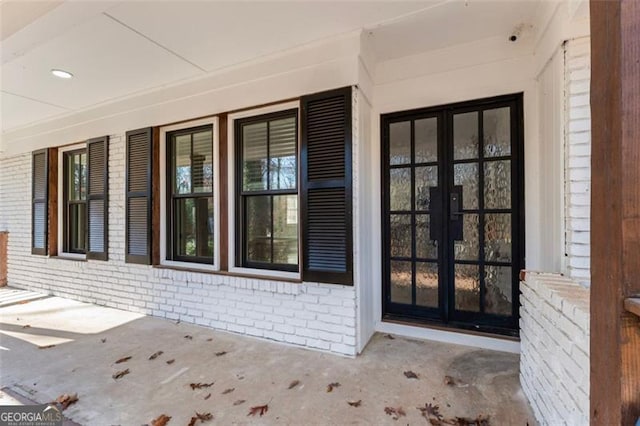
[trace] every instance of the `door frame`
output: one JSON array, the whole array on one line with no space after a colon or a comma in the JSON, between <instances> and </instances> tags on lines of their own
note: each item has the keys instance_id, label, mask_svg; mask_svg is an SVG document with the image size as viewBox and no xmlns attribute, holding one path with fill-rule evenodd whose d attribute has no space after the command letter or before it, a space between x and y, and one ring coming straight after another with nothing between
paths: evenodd
<instances>
[{"instance_id":1,"label":"door frame","mask_svg":"<svg viewBox=\"0 0 640 426\"><path fill-rule=\"evenodd\" d=\"M380 145L381 231L382 290L381 317L382 321L394 321L419 325L429 325L462 331L470 330L502 335L519 336L519 273L525 264L525 215L524 100L524 92L516 93L388 113L380 115ZM447 120L451 111L458 112L465 109L471 111L502 104L511 103L514 110L511 116L511 132L517 139L512 146L511 160L512 164L511 170L512 210L519 214L512 214L512 252L519 255L512 258L512 315L507 318L495 316L496 321L485 321L481 324L473 323L473 317L477 318L479 314L472 313L468 315L457 313L459 320L447 319L451 317L450 311L453 307L452 299L445 293L452 290L453 284L449 276L453 262L444 258L450 251L450 243L441 237L438 245L439 267L439 280L444 280L445 285L439 284L439 306L440 316L436 315L423 316L427 312L435 308L409 308L403 313L387 313L389 301L389 260L390 228L387 223L388 216L387 205L389 194L387 173L389 168L385 161L388 157L389 143L389 123L406 120L416 119L420 116L440 116L442 124L438 130L438 156L440 165L438 171L438 186L443 188L453 184L444 180L446 173L443 169L453 167L453 162L447 153L446 140L453 138L445 132L451 130ZM447 191L440 191L440 203L443 217L447 217L449 207L445 197ZM479 158L479 180L482 173L480 167L483 161ZM489 314L481 314L490 319L495 318Z\"/></svg>"}]
</instances>

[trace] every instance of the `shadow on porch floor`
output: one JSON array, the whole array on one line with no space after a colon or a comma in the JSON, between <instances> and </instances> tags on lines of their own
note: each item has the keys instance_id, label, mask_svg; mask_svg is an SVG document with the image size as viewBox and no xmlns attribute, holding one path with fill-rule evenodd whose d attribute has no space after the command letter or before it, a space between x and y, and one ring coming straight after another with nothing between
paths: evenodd
<instances>
[{"instance_id":1,"label":"shadow on porch floor","mask_svg":"<svg viewBox=\"0 0 640 426\"><path fill-rule=\"evenodd\" d=\"M273 424L429 424L418 408L428 404L437 405L445 420L460 417L475 419L482 415L492 425L522 425L535 423L519 384L518 355L377 334L356 360L279 344L150 317L133 318L130 313L52 297L0 308L0 361L2 368L0 387L39 403L50 402L62 393L78 393L79 400L63 413L77 423L87 425L138 425L148 423L163 413L173 418L168 424L187 424L195 412L213 414L212 424L250 423ZM39 348L37 343L46 335L65 338L53 347ZM268 404L268 411L261 417L248 416L251 407ZM200 389L191 389L191 383L214 384ZM116 380L111 376L127 368L128 374ZM164 352L152 361L149 356L159 351ZM129 356L128 361L115 365L115 361ZM92 327L89 323L102 323L103 327ZM330 383L340 383L328 392ZM418 378L408 378L412 371Z\"/></svg>"}]
</instances>

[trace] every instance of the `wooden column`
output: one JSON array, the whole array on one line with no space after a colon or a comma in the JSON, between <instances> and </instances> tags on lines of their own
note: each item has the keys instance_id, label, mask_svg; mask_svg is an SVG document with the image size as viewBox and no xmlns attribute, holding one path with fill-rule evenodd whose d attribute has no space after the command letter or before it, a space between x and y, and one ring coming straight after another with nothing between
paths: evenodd
<instances>
[{"instance_id":1,"label":"wooden column","mask_svg":"<svg viewBox=\"0 0 640 426\"><path fill-rule=\"evenodd\" d=\"M590 0L592 73L591 82L592 144L591 271L591 403L591 425L633 425L640 416L640 322L638 317L624 309L624 299L640 294L640 0L614 0L604 1Z\"/></svg>"}]
</instances>

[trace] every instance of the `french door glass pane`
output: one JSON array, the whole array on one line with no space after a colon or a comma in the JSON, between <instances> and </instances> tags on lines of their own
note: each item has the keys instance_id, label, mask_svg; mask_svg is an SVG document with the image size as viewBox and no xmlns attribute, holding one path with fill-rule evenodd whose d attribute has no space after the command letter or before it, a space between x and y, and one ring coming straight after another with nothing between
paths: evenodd
<instances>
[{"instance_id":1,"label":"french door glass pane","mask_svg":"<svg viewBox=\"0 0 640 426\"><path fill-rule=\"evenodd\" d=\"M412 263L403 261L391 261L391 301L395 303L412 304Z\"/></svg>"},{"instance_id":2,"label":"french door glass pane","mask_svg":"<svg viewBox=\"0 0 640 426\"><path fill-rule=\"evenodd\" d=\"M298 220L297 195L283 195L281 196L273 196L273 263L297 265L298 261Z\"/></svg>"},{"instance_id":3,"label":"french door glass pane","mask_svg":"<svg viewBox=\"0 0 640 426\"><path fill-rule=\"evenodd\" d=\"M503 161L489 161L484 163L484 197L486 209L511 209L511 160L505 160Z\"/></svg>"},{"instance_id":4,"label":"french door glass pane","mask_svg":"<svg viewBox=\"0 0 640 426\"><path fill-rule=\"evenodd\" d=\"M455 260L479 260L479 218L478 214L463 214L463 239L455 241L454 249L455 253Z\"/></svg>"},{"instance_id":5,"label":"french door glass pane","mask_svg":"<svg viewBox=\"0 0 640 426\"><path fill-rule=\"evenodd\" d=\"M193 191L197 193L200 192L213 192L213 153L212 130L207 130L201 132L193 133L193 152L192 156L193 178Z\"/></svg>"},{"instance_id":6,"label":"french door glass pane","mask_svg":"<svg viewBox=\"0 0 640 426\"><path fill-rule=\"evenodd\" d=\"M411 232L411 214L392 214L390 217L390 253L392 257L411 257L411 241L412 237Z\"/></svg>"},{"instance_id":7,"label":"french door glass pane","mask_svg":"<svg viewBox=\"0 0 640 426\"><path fill-rule=\"evenodd\" d=\"M425 211L430 210L430 188L438 186L438 166L428 166L424 167L415 167L415 210Z\"/></svg>"},{"instance_id":8,"label":"french door glass pane","mask_svg":"<svg viewBox=\"0 0 640 426\"><path fill-rule=\"evenodd\" d=\"M267 174L268 161L267 146L267 121L251 124L246 124L242 126L242 144L243 154L242 158L243 164L243 168L242 172L243 178L243 190L248 191L268 189Z\"/></svg>"},{"instance_id":9,"label":"french door glass pane","mask_svg":"<svg viewBox=\"0 0 640 426\"><path fill-rule=\"evenodd\" d=\"M390 156L390 165L408 164L411 163L411 138L410 121L391 123L389 127L390 142L389 146Z\"/></svg>"},{"instance_id":10,"label":"french door glass pane","mask_svg":"<svg viewBox=\"0 0 640 426\"><path fill-rule=\"evenodd\" d=\"M512 315L512 271L511 267L492 266L487 265L485 268L485 290L484 302L485 312L495 314L507 316Z\"/></svg>"},{"instance_id":11,"label":"french door glass pane","mask_svg":"<svg viewBox=\"0 0 640 426\"><path fill-rule=\"evenodd\" d=\"M485 260L490 261L511 262L512 258L512 241L511 214L485 214Z\"/></svg>"},{"instance_id":12,"label":"french door glass pane","mask_svg":"<svg viewBox=\"0 0 640 426\"><path fill-rule=\"evenodd\" d=\"M485 110L483 114L484 157L508 156L511 154L511 132L510 107Z\"/></svg>"},{"instance_id":13,"label":"french door glass pane","mask_svg":"<svg viewBox=\"0 0 640 426\"><path fill-rule=\"evenodd\" d=\"M422 259L438 259L438 251L437 242L430 239L430 216L426 214L416 214L416 225L415 229L416 249L416 257Z\"/></svg>"},{"instance_id":14,"label":"french door glass pane","mask_svg":"<svg viewBox=\"0 0 640 426\"><path fill-rule=\"evenodd\" d=\"M479 266L475 265L471 265L455 264L455 306L456 310L479 312L480 308L480 291Z\"/></svg>"},{"instance_id":15,"label":"french door glass pane","mask_svg":"<svg viewBox=\"0 0 640 426\"><path fill-rule=\"evenodd\" d=\"M175 200L176 252L177 256L200 257L213 257L213 197L202 197L200 198L181 198Z\"/></svg>"},{"instance_id":16,"label":"french door glass pane","mask_svg":"<svg viewBox=\"0 0 640 426\"><path fill-rule=\"evenodd\" d=\"M421 306L432 307L438 307L439 300L438 297L438 264L436 263L416 262L416 304Z\"/></svg>"},{"instance_id":17,"label":"french door glass pane","mask_svg":"<svg viewBox=\"0 0 640 426\"><path fill-rule=\"evenodd\" d=\"M434 162L438 160L437 140L438 134L437 121L437 117L415 120L414 124L415 140L415 163Z\"/></svg>"},{"instance_id":18,"label":"french door glass pane","mask_svg":"<svg viewBox=\"0 0 640 426\"><path fill-rule=\"evenodd\" d=\"M407 167L408 168L396 168L390 169L390 209L393 211L407 211L411 209L411 168Z\"/></svg>"},{"instance_id":19,"label":"french door glass pane","mask_svg":"<svg viewBox=\"0 0 640 426\"><path fill-rule=\"evenodd\" d=\"M478 158L479 148L478 112L470 112L468 113L455 114L453 121L453 134L454 160L473 159Z\"/></svg>"},{"instance_id":20,"label":"french door glass pane","mask_svg":"<svg viewBox=\"0 0 640 426\"><path fill-rule=\"evenodd\" d=\"M454 185L461 185L463 188L462 198L463 200L462 209L477 209L479 206L479 191L478 168L478 163L463 163L454 165Z\"/></svg>"}]
</instances>

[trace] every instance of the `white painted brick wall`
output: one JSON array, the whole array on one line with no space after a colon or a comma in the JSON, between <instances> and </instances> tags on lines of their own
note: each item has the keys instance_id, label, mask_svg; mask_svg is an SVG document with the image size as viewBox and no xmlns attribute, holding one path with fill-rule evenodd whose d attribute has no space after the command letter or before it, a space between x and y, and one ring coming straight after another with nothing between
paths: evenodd
<instances>
[{"instance_id":1,"label":"white painted brick wall","mask_svg":"<svg viewBox=\"0 0 640 426\"><path fill-rule=\"evenodd\" d=\"M565 214L566 244L565 251L567 258L566 269L568 276L588 287L590 280L590 204L591 158L590 80L590 37L568 40L566 44L566 59L565 68L567 125L566 129L565 190L566 197Z\"/></svg>"},{"instance_id":2,"label":"white painted brick wall","mask_svg":"<svg viewBox=\"0 0 640 426\"><path fill-rule=\"evenodd\" d=\"M589 423L589 382L590 378L589 349L589 291L572 280L559 275L527 272L525 279L521 284L521 313L520 324L521 352L520 373L521 385L528 398L538 422L542 425L585 425Z\"/></svg>"},{"instance_id":3,"label":"white painted brick wall","mask_svg":"<svg viewBox=\"0 0 640 426\"><path fill-rule=\"evenodd\" d=\"M124 263L125 227L125 152L124 135L118 134L110 136L109 172L109 261L76 261L31 255L30 209L31 185L31 155L27 154L0 160L0 226L10 231L8 254L8 278L10 286L44 292L88 302L228 331L351 356L356 355L356 304L354 287L313 283L301 284L164 269Z\"/></svg>"}]
</instances>

